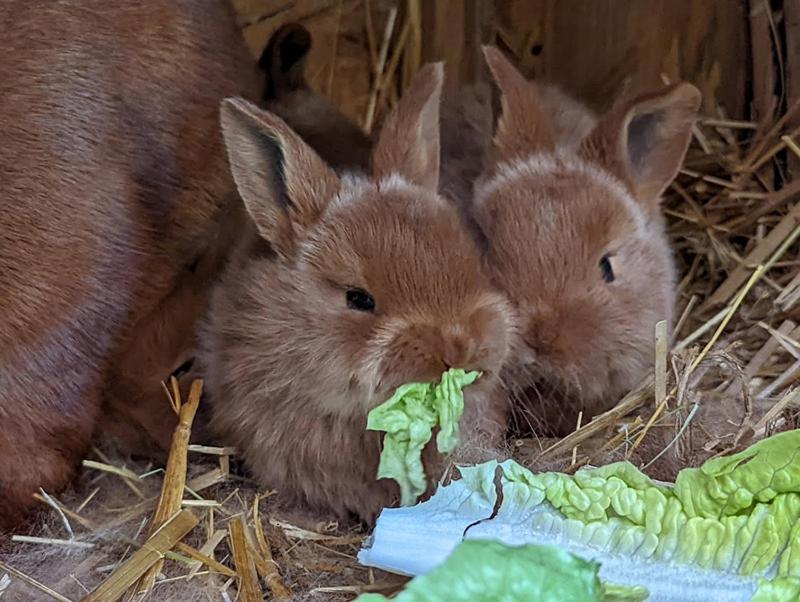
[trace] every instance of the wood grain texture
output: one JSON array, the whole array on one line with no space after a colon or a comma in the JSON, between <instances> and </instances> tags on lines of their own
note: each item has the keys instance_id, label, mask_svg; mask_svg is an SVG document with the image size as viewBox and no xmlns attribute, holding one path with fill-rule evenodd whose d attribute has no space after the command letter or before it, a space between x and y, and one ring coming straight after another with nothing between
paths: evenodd
<instances>
[{"instance_id":1,"label":"wood grain texture","mask_svg":"<svg viewBox=\"0 0 800 602\"><path fill-rule=\"evenodd\" d=\"M486 75L480 48L482 44L492 42L494 27L494 3L489 0L442 0L435 2L425 2L423 9L423 56L425 61L445 61L448 71L447 85L453 87L459 84L470 83L484 79Z\"/></svg>"},{"instance_id":2,"label":"wood grain texture","mask_svg":"<svg viewBox=\"0 0 800 602\"><path fill-rule=\"evenodd\" d=\"M672 79L686 79L697 85L703 94L706 110L714 109L714 97L732 117L746 115L747 49L747 14L744 2L727 0L600 0L511 0L496 3L499 38L519 58L521 68L530 76L556 83L598 108L606 106L628 78L634 89L660 83L662 73Z\"/></svg>"},{"instance_id":3,"label":"wood grain texture","mask_svg":"<svg viewBox=\"0 0 800 602\"><path fill-rule=\"evenodd\" d=\"M785 60L787 108L800 100L800 0L785 0L783 8L786 46ZM797 178L800 174L800 158L792 153L789 157L789 167L791 176ZM789 131L800 126L800 115L789 123ZM800 139L795 141L800 143Z\"/></svg>"},{"instance_id":4,"label":"wood grain texture","mask_svg":"<svg viewBox=\"0 0 800 602\"><path fill-rule=\"evenodd\" d=\"M759 130L763 130L769 126L773 120L777 106L777 99L775 95L776 68L773 62L773 38L771 21L772 17L767 0L749 0L749 17L752 67L752 98L753 117L759 124Z\"/></svg>"},{"instance_id":5,"label":"wood grain texture","mask_svg":"<svg viewBox=\"0 0 800 602\"><path fill-rule=\"evenodd\" d=\"M770 70L762 66L769 57L762 44L756 65L749 47L751 26L755 26L762 40L769 34L769 21L757 11L751 17L750 6L764 0L440 0L420 2L422 21L422 62L444 60L448 66L448 85L473 82L485 75L480 49L481 43L494 42L512 52L521 69L529 76L556 83L600 110L608 105L626 81L636 89L661 84L663 74L672 80L687 79L703 92L705 113L717 115L717 102L731 119L749 119L752 91L758 89L757 108L763 106L772 90ZM288 21L299 21L309 28L315 41L308 64L313 86L324 92L332 66L336 71L330 99L349 116L362 123L368 102L372 68L365 23L367 6L371 12L374 32L380 37L390 8L395 7L400 11L394 37L396 42L411 4L408 0L301 0L279 2L274 0L232 0L238 11L249 47L257 55L275 29ZM798 2L786 11L787 21L800 19ZM799 45L796 24L789 44ZM417 65L416 55L408 63Z\"/></svg>"}]
</instances>

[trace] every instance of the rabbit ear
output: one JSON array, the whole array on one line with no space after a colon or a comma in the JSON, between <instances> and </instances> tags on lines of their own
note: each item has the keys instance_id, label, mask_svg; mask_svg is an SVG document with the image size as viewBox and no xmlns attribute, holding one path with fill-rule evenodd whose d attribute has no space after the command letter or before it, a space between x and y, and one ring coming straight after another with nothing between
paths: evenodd
<instances>
[{"instance_id":1,"label":"rabbit ear","mask_svg":"<svg viewBox=\"0 0 800 602\"><path fill-rule=\"evenodd\" d=\"M555 145L555 138L546 114L543 110L536 84L526 79L495 46L482 46L484 57L501 94L502 110L497 125L494 138L495 151L499 159L507 160L541 151L551 151Z\"/></svg>"},{"instance_id":2,"label":"rabbit ear","mask_svg":"<svg viewBox=\"0 0 800 602\"><path fill-rule=\"evenodd\" d=\"M267 74L266 88L264 92L264 100L276 100L296 90L306 88L305 71L306 60L311 48L312 42L311 36L307 29L298 23L290 23L282 26L271 37L259 60L259 68Z\"/></svg>"},{"instance_id":3,"label":"rabbit ear","mask_svg":"<svg viewBox=\"0 0 800 602\"><path fill-rule=\"evenodd\" d=\"M691 136L691 132L701 101L701 94L692 84L678 83L654 93L640 96L629 101L617 103L601 121L583 143L579 152L585 158L599 163L629 184L636 198L651 205L657 205L663 192L676 175L685 155Z\"/></svg>"},{"instance_id":4,"label":"rabbit ear","mask_svg":"<svg viewBox=\"0 0 800 602\"><path fill-rule=\"evenodd\" d=\"M444 72L443 62L427 64L415 74L408 89L383 124L372 155L372 169L374 177L379 178L397 173L413 183L432 191L437 191L439 177L440 151L439 114Z\"/></svg>"},{"instance_id":5,"label":"rabbit ear","mask_svg":"<svg viewBox=\"0 0 800 602\"><path fill-rule=\"evenodd\" d=\"M296 233L307 228L315 222L339 189L339 179L330 167L278 117L257 107L244 99L230 97L221 103L221 125L232 174L240 195L261 236L270 243L281 256L289 256L293 251Z\"/></svg>"}]
</instances>

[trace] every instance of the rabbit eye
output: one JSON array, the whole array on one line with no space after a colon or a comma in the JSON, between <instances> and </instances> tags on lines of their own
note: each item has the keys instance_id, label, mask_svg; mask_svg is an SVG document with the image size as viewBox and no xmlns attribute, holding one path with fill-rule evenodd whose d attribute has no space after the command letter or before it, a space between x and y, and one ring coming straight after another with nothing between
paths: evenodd
<instances>
[{"instance_id":1,"label":"rabbit eye","mask_svg":"<svg viewBox=\"0 0 800 602\"><path fill-rule=\"evenodd\" d=\"M606 253L602 258L599 263L600 268L602 273L602 277L605 282L610 283L614 281L615 277L610 260L610 255Z\"/></svg>"},{"instance_id":2,"label":"rabbit eye","mask_svg":"<svg viewBox=\"0 0 800 602\"><path fill-rule=\"evenodd\" d=\"M373 297L365 291L361 289L354 288L347 290L346 295L347 304L350 309L366 312L373 312L375 307L375 302Z\"/></svg>"}]
</instances>

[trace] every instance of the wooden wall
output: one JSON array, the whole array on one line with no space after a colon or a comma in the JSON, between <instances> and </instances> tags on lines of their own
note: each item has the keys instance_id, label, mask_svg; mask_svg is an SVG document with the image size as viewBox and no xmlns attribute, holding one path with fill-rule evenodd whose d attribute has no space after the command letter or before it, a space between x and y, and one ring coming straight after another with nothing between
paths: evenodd
<instances>
[{"instance_id":1,"label":"wooden wall","mask_svg":"<svg viewBox=\"0 0 800 602\"><path fill-rule=\"evenodd\" d=\"M699 87L705 98L716 99L732 115L743 116L748 67L746 6L736 0L512 0L497 3L497 35L521 60L529 75L562 84L566 89L596 105L604 103L630 77L632 86L658 85L663 74L671 80L687 79Z\"/></svg>"},{"instance_id":2,"label":"wooden wall","mask_svg":"<svg viewBox=\"0 0 800 602\"><path fill-rule=\"evenodd\" d=\"M234 0L249 46L257 55L273 31L287 21L300 21L310 29L315 40L310 65L312 84L352 117L363 123L376 80L387 80L378 97L378 112L383 111L416 67L426 60L447 60L452 84L484 76L478 48L482 42L494 42L510 52L527 75L559 84L598 108L605 106L626 81L638 88L664 80L688 79L704 92L706 113L716 117L721 112L732 119L766 118L787 101L775 92L776 67L771 64L776 31L786 26L777 22L764 0ZM393 8L397 10L382 78L375 75L387 21ZM786 0L785 20L800 21L800 0ZM787 51L793 51L792 64L800 62L800 39L787 40ZM800 74L788 82L800 96Z\"/></svg>"}]
</instances>

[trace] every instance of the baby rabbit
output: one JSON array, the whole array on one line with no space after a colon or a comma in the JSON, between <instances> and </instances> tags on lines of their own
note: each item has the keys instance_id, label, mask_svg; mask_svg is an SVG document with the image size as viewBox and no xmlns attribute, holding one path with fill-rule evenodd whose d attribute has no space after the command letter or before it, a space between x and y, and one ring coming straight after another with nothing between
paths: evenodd
<instances>
[{"instance_id":1,"label":"baby rabbit","mask_svg":"<svg viewBox=\"0 0 800 602\"><path fill-rule=\"evenodd\" d=\"M499 437L505 424L490 424L489 407L504 409L504 398L498 398L497 376L506 357L513 318L505 298L492 287L481 267L480 254L453 206L437 195L439 152L438 120L443 68L438 63L421 69L394 111L387 117L372 152L370 176L337 173L278 117L239 99L226 101L222 109L223 130L233 175L253 223L251 235L239 248L213 296L211 310L199 337L211 412L211 427L223 440L241 448L246 466L264 486L275 488L291 500L346 517L351 513L368 522L399 497L395 482L376 479L382 437L365 429L367 413L405 382L436 380L449 366L480 370L484 375L468 389L461 434L467 443L476 436ZM426 451L430 478L438 477L435 454Z\"/></svg>"},{"instance_id":2,"label":"baby rabbit","mask_svg":"<svg viewBox=\"0 0 800 602\"><path fill-rule=\"evenodd\" d=\"M327 99L310 88L305 77L306 59L311 49L312 39L307 29L298 23L289 23L282 26L272 35L259 60L259 66L266 74L266 85L264 89L263 106L283 120L330 165L336 168L364 169L368 166L373 142L367 134L330 104Z\"/></svg>"},{"instance_id":3,"label":"baby rabbit","mask_svg":"<svg viewBox=\"0 0 800 602\"><path fill-rule=\"evenodd\" d=\"M528 81L494 47L484 47L485 58L502 96L502 113L497 124L488 169L477 185L472 212L488 243L488 261L495 282L506 291L519 314L519 338L503 377L515 404L538 431L559 435L573 429L580 409L585 421L613 404L643 377L654 360L654 327L657 321L672 319L675 281L673 263L659 206L661 194L675 176L686 151L701 95L687 82L616 104L607 114L596 120L587 112L582 114L573 102L569 107L546 105L536 84ZM550 91L550 103L560 96Z\"/></svg>"},{"instance_id":4,"label":"baby rabbit","mask_svg":"<svg viewBox=\"0 0 800 602\"><path fill-rule=\"evenodd\" d=\"M69 482L102 416L122 431L140 420L144 431L168 437L175 420L159 384L184 345L191 345L194 320L203 309L202 292L221 264L223 242L216 224L237 196L226 163L218 121L219 102L230 95L261 96L256 63L249 56L226 0L135 0L131 2L8 0L1 3L0 120L4 132L0 152L0 482L0 532L21 520L40 487L53 494Z\"/></svg>"}]
</instances>

